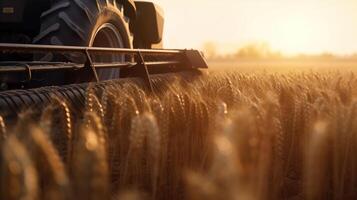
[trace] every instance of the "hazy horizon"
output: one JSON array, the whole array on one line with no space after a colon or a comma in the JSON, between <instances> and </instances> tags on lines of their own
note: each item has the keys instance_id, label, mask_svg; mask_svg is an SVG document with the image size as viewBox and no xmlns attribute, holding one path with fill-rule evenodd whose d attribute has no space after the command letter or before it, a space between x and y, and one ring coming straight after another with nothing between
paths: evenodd
<instances>
[{"instance_id":1,"label":"hazy horizon","mask_svg":"<svg viewBox=\"0 0 357 200\"><path fill-rule=\"evenodd\" d=\"M264 42L270 45L272 49L276 50L288 55L303 53L310 54L314 54L324 52L329 52L342 55L357 52L357 43L352 41L357 34L357 27L354 25L357 18L357 2L353 0L302 0L298 1L286 0L196 0L192 1L184 0L153 0L157 3L164 9L166 18L164 40L165 47L170 48L202 48L204 43L209 42L215 43L220 53L230 53L247 44Z\"/></svg>"}]
</instances>

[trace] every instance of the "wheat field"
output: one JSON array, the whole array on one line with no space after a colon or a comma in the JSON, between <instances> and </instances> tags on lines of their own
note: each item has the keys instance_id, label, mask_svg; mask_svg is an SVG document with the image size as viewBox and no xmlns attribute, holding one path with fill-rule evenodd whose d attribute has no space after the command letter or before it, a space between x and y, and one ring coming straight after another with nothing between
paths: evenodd
<instances>
[{"instance_id":1,"label":"wheat field","mask_svg":"<svg viewBox=\"0 0 357 200\"><path fill-rule=\"evenodd\" d=\"M0 199L96 199L225 199L229 200L290 199L357 199L357 193L357 144L357 78L355 72L344 70L326 70L322 72L308 70L279 73L257 70L253 72L225 71L206 72L199 76L180 75L160 78L154 82L155 94L146 92L136 81L124 83L114 82L99 90L94 84L87 88L85 100L85 107L80 115L74 113L72 104L55 97L40 113L29 110L24 112L15 126L10 128L0 117Z\"/></svg>"}]
</instances>

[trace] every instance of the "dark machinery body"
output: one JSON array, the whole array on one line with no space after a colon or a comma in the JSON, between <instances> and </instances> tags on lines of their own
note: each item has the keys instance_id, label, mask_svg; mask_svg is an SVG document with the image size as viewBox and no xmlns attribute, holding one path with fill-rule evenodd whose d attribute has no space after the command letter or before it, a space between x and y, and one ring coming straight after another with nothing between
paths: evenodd
<instances>
[{"instance_id":1,"label":"dark machinery body","mask_svg":"<svg viewBox=\"0 0 357 200\"><path fill-rule=\"evenodd\" d=\"M152 77L184 71L196 71L200 68L208 68L207 64L201 53L196 50L177 50L153 49L162 45L164 18L162 9L153 3L149 2L126 0L1 0L0 4L0 116L8 116L15 117L22 109L37 106L32 104L42 104L58 91L65 91L66 98L74 102L83 97L83 88L90 82L95 82L100 85L113 83L106 80L136 78L141 81L148 91L155 92Z\"/></svg>"},{"instance_id":2,"label":"dark machinery body","mask_svg":"<svg viewBox=\"0 0 357 200\"><path fill-rule=\"evenodd\" d=\"M15 43L31 43L34 37L39 34L41 23L40 19L43 14L50 9L52 4L54 4L55 0L2 0L0 3L0 42ZM112 0L123 6L124 15L130 19L130 28L134 35L134 47L151 47L152 44L157 44L162 41L163 25L164 19L162 11L158 6L151 2L147 2L128 0ZM19 36L23 36L15 39L14 35ZM142 40L142 44L138 42ZM81 1L85 3L86 0ZM60 5L59 7L56 9L60 9Z\"/></svg>"},{"instance_id":3,"label":"dark machinery body","mask_svg":"<svg viewBox=\"0 0 357 200\"><path fill-rule=\"evenodd\" d=\"M9 0L2 0L0 3L1 12L0 10L0 27L1 35L4 35L4 33L11 34L21 34L28 35L29 37L33 37L38 33L40 26L40 16L44 11L49 9L52 1L44 0L15 0L17 1Z\"/></svg>"}]
</instances>

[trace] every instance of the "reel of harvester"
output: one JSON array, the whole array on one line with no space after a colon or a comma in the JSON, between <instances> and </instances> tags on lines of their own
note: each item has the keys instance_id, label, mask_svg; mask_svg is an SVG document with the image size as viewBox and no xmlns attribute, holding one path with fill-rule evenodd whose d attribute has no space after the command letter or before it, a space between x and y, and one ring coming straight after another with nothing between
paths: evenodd
<instances>
[{"instance_id":1,"label":"reel of harvester","mask_svg":"<svg viewBox=\"0 0 357 200\"><path fill-rule=\"evenodd\" d=\"M46 62L33 60L29 61L0 61L0 82L1 86L0 99L0 115L12 116L13 117L25 107L48 102L53 93L62 94L64 98L71 99L84 96L86 83L93 82L98 83L107 81L98 79L98 70L115 68L120 69L120 78L139 78L150 92L153 92L152 77L160 74L180 72L180 71L195 70L208 67L204 58L200 52L196 50L133 49L71 46L40 45L14 44L0 43L0 54L33 54L46 53L50 52L54 54L79 54L83 59L78 59L78 62ZM111 55L125 56L125 61L119 62L95 62L97 57ZM66 77L63 81L62 77Z\"/></svg>"}]
</instances>

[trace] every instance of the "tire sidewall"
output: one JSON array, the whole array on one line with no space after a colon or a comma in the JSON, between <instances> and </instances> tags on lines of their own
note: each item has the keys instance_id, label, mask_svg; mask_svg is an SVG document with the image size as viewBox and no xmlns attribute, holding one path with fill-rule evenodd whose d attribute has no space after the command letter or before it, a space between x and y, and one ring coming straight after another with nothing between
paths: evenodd
<instances>
[{"instance_id":1,"label":"tire sidewall","mask_svg":"<svg viewBox=\"0 0 357 200\"><path fill-rule=\"evenodd\" d=\"M87 1L85 5L79 5L73 1L60 0L52 5L52 8L49 13L41 18L41 31L38 38L34 43L39 44L55 45L74 46L90 46L98 30L103 24L110 23L116 28L119 33L122 40L122 44L124 48L133 48L132 40L132 36L129 30L129 24L124 15L121 5L113 4L103 0L85 0ZM74 74L66 71L53 74L48 74L43 84L48 85L60 85L72 83L88 82L92 81L92 72L80 70ZM49 52L45 54L35 54L35 60L44 61L70 62L77 63L82 63L86 62L85 56L81 53L57 53ZM112 74L109 78L104 77L101 79L108 80L112 79L112 76L117 77L116 75ZM52 9L58 6L59 9ZM86 2L83 0L79 1L80 2Z\"/></svg>"},{"instance_id":2,"label":"tire sidewall","mask_svg":"<svg viewBox=\"0 0 357 200\"><path fill-rule=\"evenodd\" d=\"M113 24L119 32L122 38L123 42L125 48L132 48L132 42L131 42L129 29L127 25L127 22L124 21L124 16L118 10L114 8L107 7L102 9L100 13L99 13L96 21L89 32L89 33L86 46L88 46L92 44L94 40L94 38L99 29L103 24L108 23Z\"/></svg>"}]
</instances>

